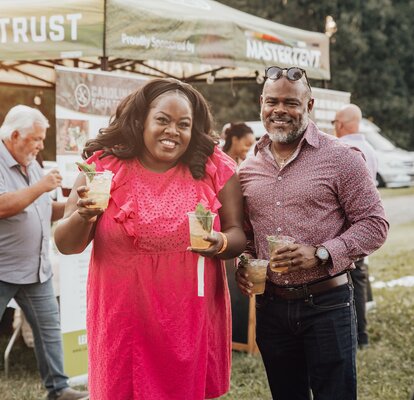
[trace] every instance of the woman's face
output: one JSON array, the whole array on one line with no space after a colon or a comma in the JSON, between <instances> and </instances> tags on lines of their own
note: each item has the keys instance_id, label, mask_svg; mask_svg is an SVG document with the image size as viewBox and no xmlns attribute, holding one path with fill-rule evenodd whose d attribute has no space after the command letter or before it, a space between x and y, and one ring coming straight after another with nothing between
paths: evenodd
<instances>
[{"instance_id":1,"label":"woman's face","mask_svg":"<svg viewBox=\"0 0 414 400\"><path fill-rule=\"evenodd\" d=\"M186 151L190 143L193 121L192 107L187 98L183 95L175 93L166 93L154 100L150 107L149 112L144 125L144 131L143 136L145 148L141 158L142 163L148 168L157 172L163 172L174 166Z\"/></svg>"},{"instance_id":2,"label":"woman's face","mask_svg":"<svg viewBox=\"0 0 414 400\"><path fill-rule=\"evenodd\" d=\"M233 136L232 148L232 152L239 160L243 160L245 159L248 152L251 147L255 142L255 137L253 133L249 133L240 138L234 137Z\"/></svg>"}]
</instances>

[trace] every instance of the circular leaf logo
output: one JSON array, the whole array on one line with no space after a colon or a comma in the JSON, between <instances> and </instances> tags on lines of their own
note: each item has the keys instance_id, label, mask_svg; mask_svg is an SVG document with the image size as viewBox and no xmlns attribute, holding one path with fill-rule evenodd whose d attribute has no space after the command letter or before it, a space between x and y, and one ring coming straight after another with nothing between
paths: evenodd
<instances>
[{"instance_id":1,"label":"circular leaf logo","mask_svg":"<svg viewBox=\"0 0 414 400\"><path fill-rule=\"evenodd\" d=\"M91 94L89 89L87 85L86 85L82 83L75 88L75 96L76 102L79 107L87 107L89 104L91 100Z\"/></svg>"}]
</instances>

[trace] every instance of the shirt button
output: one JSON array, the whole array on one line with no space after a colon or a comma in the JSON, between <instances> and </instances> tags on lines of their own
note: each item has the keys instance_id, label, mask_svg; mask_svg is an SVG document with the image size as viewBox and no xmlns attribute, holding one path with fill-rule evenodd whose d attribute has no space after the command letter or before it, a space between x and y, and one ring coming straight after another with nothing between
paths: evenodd
<instances>
[{"instance_id":1,"label":"shirt button","mask_svg":"<svg viewBox=\"0 0 414 400\"><path fill-rule=\"evenodd\" d=\"M277 178L280 182L282 179L282 177L280 176Z\"/></svg>"},{"instance_id":2,"label":"shirt button","mask_svg":"<svg viewBox=\"0 0 414 400\"><path fill-rule=\"evenodd\" d=\"M278 233L279 232L282 230L279 226L277 229Z\"/></svg>"},{"instance_id":3,"label":"shirt button","mask_svg":"<svg viewBox=\"0 0 414 400\"><path fill-rule=\"evenodd\" d=\"M281 204L280 201L277 201L276 204L277 205L279 206Z\"/></svg>"}]
</instances>

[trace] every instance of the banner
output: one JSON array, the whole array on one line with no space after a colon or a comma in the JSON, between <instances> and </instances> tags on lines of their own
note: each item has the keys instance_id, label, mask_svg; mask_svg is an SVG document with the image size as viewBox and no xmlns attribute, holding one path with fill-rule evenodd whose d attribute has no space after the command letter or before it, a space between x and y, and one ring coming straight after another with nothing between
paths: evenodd
<instances>
[{"instance_id":1,"label":"banner","mask_svg":"<svg viewBox=\"0 0 414 400\"><path fill-rule=\"evenodd\" d=\"M107 53L113 56L146 61L146 64L154 65L154 61L170 61L203 65L233 68L240 68L263 73L265 66L276 65L283 67L295 65L306 69L308 76L317 79L330 79L329 56L329 38L321 33L307 31L279 24L229 7L215 1L203 0L157 0L155 7L153 0L143 0L136 2L129 0L110 0L107 5L106 37Z\"/></svg>"},{"instance_id":2,"label":"banner","mask_svg":"<svg viewBox=\"0 0 414 400\"><path fill-rule=\"evenodd\" d=\"M58 167L63 177L62 188L68 188L72 187L79 172L75 163L77 161L81 161L81 153L87 140L96 136L101 128L108 126L110 116L115 113L116 107L121 100L145 82L142 78L137 78L131 75L71 68L58 67L56 71L56 151Z\"/></svg>"},{"instance_id":3,"label":"banner","mask_svg":"<svg viewBox=\"0 0 414 400\"><path fill-rule=\"evenodd\" d=\"M82 161L80 154L87 140L96 136L101 128L108 126L110 116L114 113L117 105L122 99L142 85L146 81L133 77L114 73L64 68L56 68L56 125L57 159L58 167L63 177L62 187L70 189L79 173L75 161ZM61 325L63 337L64 363L65 371L74 383L80 383L87 379L86 303L86 285L91 245L81 254L67 256L59 253Z\"/></svg>"},{"instance_id":4,"label":"banner","mask_svg":"<svg viewBox=\"0 0 414 400\"><path fill-rule=\"evenodd\" d=\"M79 66L96 69L101 67L111 70L135 71L150 76L168 76L187 81L213 79L253 79L263 75L266 66L275 65L283 67L298 66L306 69L308 77L315 79L330 79L329 51L329 39L324 33L307 31L287 26L246 13L211 0L64 0L54 3L47 0L0 0L0 82L42 86L53 86L54 76L49 76L54 64L66 66Z\"/></svg>"},{"instance_id":5,"label":"banner","mask_svg":"<svg viewBox=\"0 0 414 400\"><path fill-rule=\"evenodd\" d=\"M71 58L76 58L101 55L104 31L104 0L62 0L53 2L49 0L28 1L24 0L0 0L0 58L4 60L37 60Z\"/></svg>"}]
</instances>

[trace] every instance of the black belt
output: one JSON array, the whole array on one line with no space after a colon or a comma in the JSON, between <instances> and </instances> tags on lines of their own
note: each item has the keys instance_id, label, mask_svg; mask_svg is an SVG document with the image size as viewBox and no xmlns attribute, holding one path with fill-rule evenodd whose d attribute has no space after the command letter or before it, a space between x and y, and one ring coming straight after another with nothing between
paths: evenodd
<instances>
[{"instance_id":1,"label":"black belt","mask_svg":"<svg viewBox=\"0 0 414 400\"><path fill-rule=\"evenodd\" d=\"M265 294L269 295L273 295L287 300L292 300L303 299L311 295L315 295L323 293L329 290L348 283L351 283L351 279L348 272L340 275L320 281L313 283L305 284L300 286L294 287L285 287L277 286L271 282L267 281L266 284Z\"/></svg>"}]
</instances>

